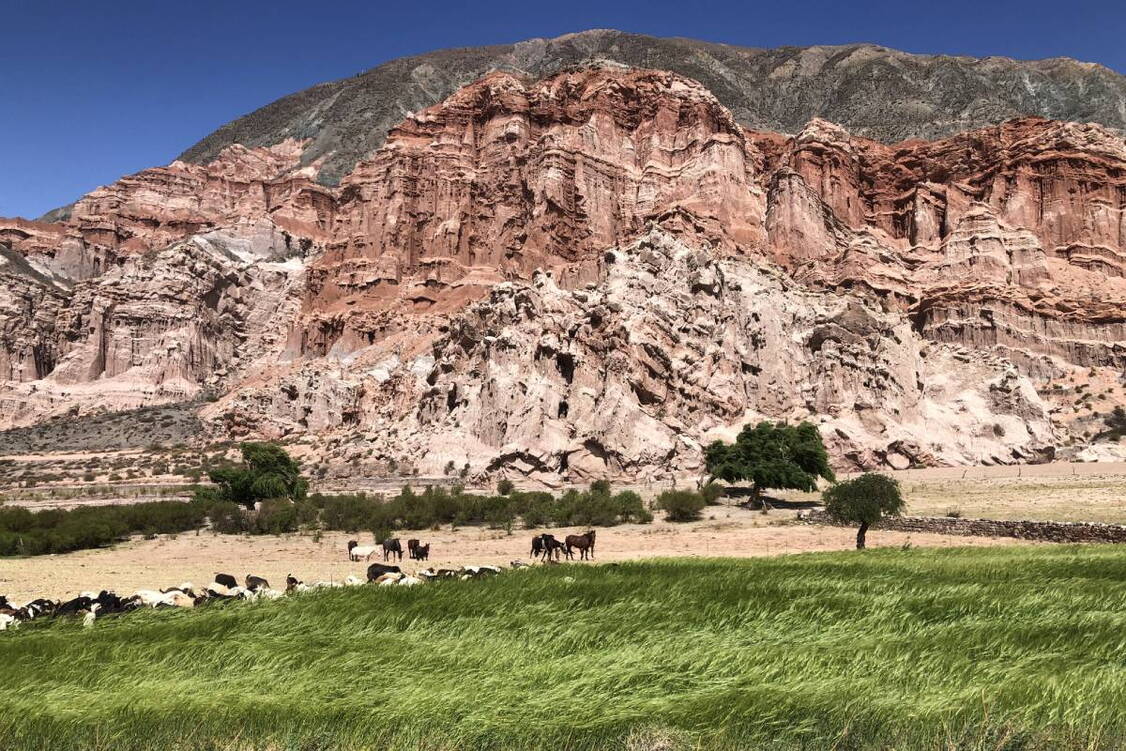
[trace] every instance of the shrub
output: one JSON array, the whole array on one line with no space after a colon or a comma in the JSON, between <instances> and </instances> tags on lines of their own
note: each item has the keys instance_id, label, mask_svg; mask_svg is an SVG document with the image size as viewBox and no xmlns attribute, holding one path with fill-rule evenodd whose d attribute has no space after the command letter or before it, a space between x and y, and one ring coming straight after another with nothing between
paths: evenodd
<instances>
[{"instance_id":1,"label":"shrub","mask_svg":"<svg viewBox=\"0 0 1126 751\"><path fill-rule=\"evenodd\" d=\"M667 521L684 522L697 520L706 504L704 497L700 493L684 490L670 490L662 492L658 497L656 504L659 509L665 511Z\"/></svg>"},{"instance_id":2,"label":"shrub","mask_svg":"<svg viewBox=\"0 0 1126 751\"><path fill-rule=\"evenodd\" d=\"M719 499L725 496L726 488L720 484L712 481L707 483L701 488L700 493L707 505L717 505Z\"/></svg>"},{"instance_id":3,"label":"shrub","mask_svg":"<svg viewBox=\"0 0 1126 751\"><path fill-rule=\"evenodd\" d=\"M499 495L506 496L510 495L513 491L515 486L511 480L506 478L500 480L497 484L497 492Z\"/></svg>"}]
</instances>

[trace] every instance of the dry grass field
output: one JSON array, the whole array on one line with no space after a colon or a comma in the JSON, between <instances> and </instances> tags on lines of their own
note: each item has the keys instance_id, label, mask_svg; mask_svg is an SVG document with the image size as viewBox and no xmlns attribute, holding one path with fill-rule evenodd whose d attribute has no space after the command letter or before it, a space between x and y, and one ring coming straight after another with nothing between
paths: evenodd
<instances>
[{"instance_id":1,"label":"dry grass field","mask_svg":"<svg viewBox=\"0 0 1126 751\"><path fill-rule=\"evenodd\" d=\"M367 564L347 561L346 540L355 538L370 544L370 534L325 533L319 538L307 533L276 536L230 536L203 532L160 537L154 540L137 539L110 548L78 551L70 554L0 559L0 591L17 600L41 596L52 597L108 587L122 594L141 588L170 587L188 580L198 585L210 581L217 570L241 578L248 573L265 576L273 585L281 587L290 572L307 581L341 580L350 575L363 577ZM659 521L646 525L630 524L598 529L597 562L632 560L655 557L752 557L816 551L848 550L855 544L853 530L793 524L794 512L777 510L765 515L735 506L709 507L702 521L682 524ZM402 532L400 538L416 537L432 544L430 562L420 563L404 559L403 569L411 571L431 565L508 564L517 558L529 562L530 537L546 530L558 536L577 531L565 529L504 531L468 526L452 532L448 527L438 531ZM937 547L1017 544L1017 540L876 531L869 533L869 547Z\"/></svg>"}]
</instances>

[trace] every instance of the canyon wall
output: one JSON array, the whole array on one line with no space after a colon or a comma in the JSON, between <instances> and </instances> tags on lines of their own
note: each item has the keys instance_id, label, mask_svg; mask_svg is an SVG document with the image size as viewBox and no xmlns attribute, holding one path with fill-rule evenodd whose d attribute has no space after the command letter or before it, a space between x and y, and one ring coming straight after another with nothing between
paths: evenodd
<instances>
[{"instance_id":1,"label":"canyon wall","mask_svg":"<svg viewBox=\"0 0 1126 751\"><path fill-rule=\"evenodd\" d=\"M699 472L701 445L757 419L814 420L841 466L1036 461L1083 440L1046 394L1052 380L1094 373L1110 384L1126 367L1126 142L1100 126L1025 118L941 140L883 145L816 119L794 136L747 130L700 84L665 71L591 67L536 80L495 72L405 120L334 189L317 184L318 164L302 164L303 141L253 149L233 145L205 166L178 162L131 176L82 198L60 223L0 219L0 428L31 424L45 417L195 399L213 437L285 437L380 461L554 478L661 477Z\"/></svg>"}]
</instances>

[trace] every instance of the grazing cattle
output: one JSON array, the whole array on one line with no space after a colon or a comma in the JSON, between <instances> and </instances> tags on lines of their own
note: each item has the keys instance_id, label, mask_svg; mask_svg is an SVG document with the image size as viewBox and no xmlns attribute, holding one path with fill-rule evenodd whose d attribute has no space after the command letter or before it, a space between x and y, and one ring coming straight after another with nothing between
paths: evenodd
<instances>
[{"instance_id":1,"label":"grazing cattle","mask_svg":"<svg viewBox=\"0 0 1126 751\"><path fill-rule=\"evenodd\" d=\"M379 549L377 546L360 546L356 540L350 540L348 543L348 552L349 560L355 562L368 559Z\"/></svg>"},{"instance_id":2,"label":"grazing cattle","mask_svg":"<svg viewBox=\"0 0 1126 751\"><path fill-rule=\"evenodd\" d=\"M269 588L270 586L267 580L261 577L251 575L247 575L245 581L246 589L253 592L263 588Z\"/></svg>"},{"instance_id":3,"label":"grazing cattle","mask_svg":"<svg viewBox=\"0 0 1126 751\"><path fill-rule=\"evenodd\" d=\"M376 563L372 563L367 570L367 578L368 582L372 582L376 580L381 576L390 573L402 574L400 567Z\"/></svg>"},{"instance_id":4,"label":"grazing cattle","mask_svg":"<svg viewBox=\"0 0 1126 751\"><path fill-rule=\"evenodd\" d=\"M232 590L238 586L237 580L232 576L228 574L216 573L214 579L215 583Z\"/></svg>"},{"instance_id":5,"label":"grazing cattle","mask_svg":"<svg viewBox=\"0 0 1126 751\"><path fill-rule=\"evenodd\" d=\"M399 561L402 560L403 553L400 541L396 538L390 538L382 542L383 557L385 561L397 555Z\"/></svg>"},{"instance_id":6,"label":"grazing cattle","mask_svg":"<svg viewBox=\"0 0 1126 751\"><path fill-rule=\"evenodd\" d=\"M580 560L594 559L594 547L596 534L594 530L589 530L585 534L579 535L568 535L565 539L565 552L568 559L573 561L573 549L576 548L580 550Z\"/></svg>"},{"instance_id":7,"label":"grazing cattle","mask_svg":"<svg viewBox=\"0 0 1126 751\"><path fill-rule=\"evenodd\" d=\"M304 584L291 574L288 574L286 580L286 591L290 592L296 591Z\"/></svg>"}]
</instances>

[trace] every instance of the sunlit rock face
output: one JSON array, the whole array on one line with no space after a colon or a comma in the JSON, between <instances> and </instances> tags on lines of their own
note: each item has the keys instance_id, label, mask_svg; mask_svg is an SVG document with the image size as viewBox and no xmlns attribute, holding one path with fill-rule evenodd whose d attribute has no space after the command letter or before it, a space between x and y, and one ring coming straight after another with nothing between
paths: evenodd
<instances>
[{"instance_id":1,"label":"sunlit rock face","mask_svg":"<svg viewBox=\"0 0 1126 751\"><path fill-rule=\"evenodd\" d=\"M150 169L87 195L58 223L0 220L0 427L31 424L46 417L208 397L200 412L214 437L296 437L438 472L452 463L476 474L526 474L549 480L620 476L654 479L699 472L702 445L761 418L816 421L841 466L1030 461L1047 457L1073 437L1036 390L1061 373L1126 368L1126 144L1102 127L1026 118L940 140L883 145L814 119L795 135L747 131L700 84L664 71L590 67L535 80L497 72L461 89L442 103L408 117L334 189L316 183L318 164L301 164L303 141L262 148L229 147L214 162Z\"/></svg>"}]
</instances>

